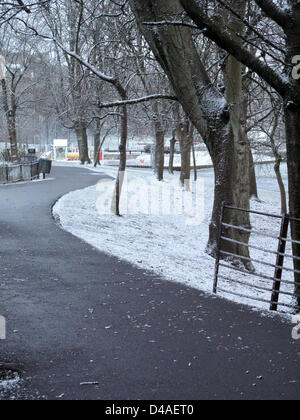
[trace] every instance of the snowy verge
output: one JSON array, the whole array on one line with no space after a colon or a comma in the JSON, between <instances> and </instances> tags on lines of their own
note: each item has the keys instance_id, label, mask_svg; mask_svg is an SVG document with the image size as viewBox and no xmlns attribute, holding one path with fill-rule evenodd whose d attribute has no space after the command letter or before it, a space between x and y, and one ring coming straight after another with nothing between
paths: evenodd
<instances>
[{"instance_id":1,"label":"snowy verge","mask_svg":"<svg viewBox=\"0 0 300 420\"><path fill-rule=\"evenodd\" d=\"M104 214L99 209L104 200L102 184L69 193L60 199L53 208L53 215L60 223L63 229L84 240L101 251L127 261L146 270L150 270L170 281L174 281L202 291L211 294L213 286L215 262L205 251L208 238L208 230L213 201L213 179L212 172L206 172L203 179L204 187L203 193L204 207L203 220L198 225L188 224L186 215L173 213L169 214L145 214L145 205L142 211L129 212L120 218L108 213ZM241 295L237 296L219 292L218 295L239 303L245 304L257 309L268 310L269 305L263 302L251 300L243 296L270 301L272 282L223 268L220 273L229 279L248 282L247 286L224 280L220 281L220 287ZM280 214L280 201L276 180L268 174L258 178L261 202L252 201L252 209L275 214ZM138 201L143 203L149 200L149 190L140 187L152 179L152 174L143 170L128 170L128 176L132 190L138 191ZM251 221L255 229L265 234L278 235L280 224L280 220L254 215ZM277 251L277 240L260 236L252 235L251 244L273 251ZM253 249L251 257L275 264L275 255ZM256 263L256 272L272 277L275 269ZM292 304L292 298L281 294L280 303ZM174 184L174 177L166 175L165 184ZM283 286L283 291L293 292L293 286L288 284ZM292 273L285 272L285 280L292 281ZM267 291L257 290L254 286L266 287ZM283 312L292 312L289 308L282 307ZM291 268L291 261L287 261L287 266Z\"/></svg>"},{"instance_id":2,"label":"snowy verge","mask_svg":"<svg viewBox=\"0 0 300 420\"><path fill-rule=\"evenodd\" d=\"M2 371L1 370L1 366L0 369L1 377L3 377L0 381L0 396L3 391L11 390L17 387L21 380L19 374L16 372L10 371L8 370L4 375Z\"/></svg>"}]
</instances>

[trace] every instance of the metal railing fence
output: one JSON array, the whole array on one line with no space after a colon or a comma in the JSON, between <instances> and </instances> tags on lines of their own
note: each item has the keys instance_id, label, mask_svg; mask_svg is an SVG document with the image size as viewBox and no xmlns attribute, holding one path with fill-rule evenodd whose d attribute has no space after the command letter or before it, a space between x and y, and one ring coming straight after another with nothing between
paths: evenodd
<instances>
[{"instance_id":1,"label":"metal railing fence","mask_svg":"<svg viewBox=\"0 0 300 420\"><path fill-rule=\"evenodd\" d=\"M291 222L300 224L300 220L285 214L282 216L244 209L227 205L223 202L221 211L217 252L213 290L215 294L220 291L230 295L234 295L251 300L267 303L271 311L278 311L279 307L291 308L300 311L299 302L294 304L280 301L280 295L285 296L291 299L295 298L295 289L300 287L300 270L296 269L294 264L291 268L285 266L286 259L296 262L300 261L300 256L291 251L287 252L287 243L292 249L296 245L300 245L300 241L292 239L289 235L289 229ZM227 211L232 212L246 212L258 216L263 216L269 219L277 219L280 223L280 230L278 235L256 229L233 225L225 222L225 215ZM277 244L277 251L271 247L261 246L254 241L248 243L230 238L230 235L226 236L224 232L225 229L231 229L269 240ZM228 243L264 253L262 258L253 258L226 251L224 244ZM274 274L257 272L246 268L245 262L253 265L258 264L262 266L274 269ZM293 275L292 279L282 278L285 273ZM243 293L243 285L246 290L255 290L255 293ZM272 256L277 259L273 262L266 256ZM233 285L238 285L237 290L231 287ZM221 272L222 268L226 270L225 274ZM221 282L222 281L227 285L226 289ZM264 296L259 296L259 292L263 292ZM254 282L253 278L262 280ZM285 290L281 289L284 284ZM237 264L238 260L242 264ZM269 294L270 298L266 298Z\"/></svg>"},{"instance_id":2,"label":"metal railing fence","mask_svg":"<svg viewBox=\"0 0 300 420\"><path fill-rule=\"evenodd\" d=\"M0 165L0 183L4 184L9 183L32 180L39 178L39 162L33 162L31 163L23 163L11 165Z\"/></svg>"}]
</instances>

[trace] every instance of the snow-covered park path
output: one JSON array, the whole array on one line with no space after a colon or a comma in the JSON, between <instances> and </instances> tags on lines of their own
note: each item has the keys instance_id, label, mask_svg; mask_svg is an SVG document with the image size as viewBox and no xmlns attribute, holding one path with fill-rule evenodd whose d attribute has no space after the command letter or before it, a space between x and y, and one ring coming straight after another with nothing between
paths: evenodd
<instances>
[{"instance_id":1,"label":"snow-covered park path","mask_svg":"<svg viewBox=\"0 0 300 420\"><path fill-rule=\"evenodd\" d=\"M164 277L98 250L58 227L52 218L51 209L53 203L65 193L95 184L102 175L95 175L83 168L67 168L53 167L52 181L8 186L0 189L1 199L0 225L1 237L0 268L0 314L7 318L7 339L0 342L1 361L19 370L21 379L16 386L8 389L0 385L0 399L65 399L140 400L265 399L299 399L300 392L299 371L299 342L292 340L291 333L294 326L291 321L280 317L268 318L245 307L219 298L215 298L182 284L166 281Z\"/></svg>"}]
</instances>

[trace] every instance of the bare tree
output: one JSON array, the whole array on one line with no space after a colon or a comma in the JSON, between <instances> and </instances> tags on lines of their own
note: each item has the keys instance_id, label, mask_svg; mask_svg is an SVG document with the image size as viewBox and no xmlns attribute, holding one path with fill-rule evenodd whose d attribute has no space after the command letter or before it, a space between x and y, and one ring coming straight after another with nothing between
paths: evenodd
<instances>
[{"instance_id":1,"label":"bare tree","mask_svg":"<svg viewBox=\"0 0 300 420\"><path fill-rule=\"evenodd\" d=\"M251 32L256 36L256 43L262 53L261 57L254 54L248 46L252 41L246 39L243 45L239 44L226 29L219 26L211 19L201 2L194 0L179 0L183 8L199 29L203 30L203 34L232 55L239 61L256 73L274 89L282 98L284 105L289 183L289 194L290 212L293 217L300 218L300 144L297 140L300 134L300 90L298 65L300 57L300 10L298 0L288 0L277 5L273 0L253 0L253 4L257 5L260 11L266 15L269 22L277 25L279 41L275 42L260 31L259 27L251 26ZM293 245L293 253L298 258L300 254L300 223L292 222L292 236L295 241ZM298 302L300 305L300 275L296 272L295 279L295 291ZM300 260L295 257L294 262L296 271L300 272ZM231 14L240 20L244 19L230 7ZM224 7L229 7L223 0L217 0Z\"/></svg>"},{"instance_id":2,"label":"bare tree","mask_svg":"<svg viewBox=\"0 0 300 420\"><path fill-rule=\"evenodd\" d=\"M288 211L287 206L287 195L281 172L281 166L282 162L286 161L286 147L282 107L282 103L278 95L275 94L267 88L263 92L270 97L271 112L266 111L265 118L261 118L260 121L257 121L253 130L254 137L252 141L254 150L273 156L275 160L274 170L278 184L281 200L281 213L286 215Z\"/></svg>"},{"instance_id":3,"label":"bare tree","mask_svg":"<svg viewBox=\"0 0 300 420\"><path fill-rule=\"evenodd\" d=\"M5 115L7 126L7 131L10 144L10 157L12 161L18 161L18 144L17 135L18 121L20 117L20 111L30 99L32 104L39 98L33 98L31 94L33 89L38 83L38 76L36 71L36 67L38 56L32 44L31 39L26 36L20 36L7 25L0 40L2 53L2 76L1 80L2 88L2 107Z\"/></svg>"},{"instance_id":4,"label":"bare tree","mask_svg":"<svg viewBox=\"0 0 300 420\"><path fill-rule=\"evenodd\" d=\"M211 254L215 253L218 235L221 203L226 202L240 207L249 208L249 171L244 171L244 166L247 162L248 151L244 145L243 131L239 123L237 116L239 109L237 104L232 108L227 100L211 81L199 55L193 39L192 28L181 18L183 10L177 0L164 0L150 1L146 4L141 0L130 0L131 5L143 32L157 59L168 76L175 92L189 118L200 133L212 158L216 174L215 191L215 196L208 249ZM247 247L241 246L239 242L246 242L249 238L241 231L228 229L225 235L237 241L224 243L225 252L232 254L249 257L249 251ZM225 214L225 220L228 225L250 227L249 215ZM240 87L240 75L235 81L233 74L228 73L228 87L232 78L232 90L228 89L227 93L235 103L241 100L242 88L236 89L236 81ZM236 75L238 72L238 64L234 64ZM247 261L240 258L248 267ZM241 174L239 167L243 170Z\"/></svg>"}]
</instances>

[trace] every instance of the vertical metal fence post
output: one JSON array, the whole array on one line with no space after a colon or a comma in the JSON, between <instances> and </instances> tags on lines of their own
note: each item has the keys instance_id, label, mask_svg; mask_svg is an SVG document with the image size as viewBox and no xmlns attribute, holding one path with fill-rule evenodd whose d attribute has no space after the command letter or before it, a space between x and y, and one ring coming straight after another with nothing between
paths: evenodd
<instances>
[{"instance_id":1,"label":"vertical metal fence post","mask_svg":"<svg viewBox=\"0 0 300 420\"><path fill-rule=\"evenodd\" d=\"M213 290L214 295L215 294L217 293L218 279L220 265L221 251L221 243L222 231L224 215L225 207L225 202L222 202L221 208L220 219L218 237L217 247L216 256L215 275Z\"/></svg>"},{"instance_id":2,"label":"vertical metal fence post","mask_svg":"<svg viewBox=\"0 0 300 420\"><path fill-rule=\"evenodd\" d=\"M286 214L282 216L280 236L279 240L278 249L278 253L276 261L276 267L275 271L274 278L277 279L273 284L273 290L271 299L271 303L270 310L273 311L277 311L278 308L279 296L281 286L281 282L284 262L284 256L286 249L286 245L287 241L286 241L288 234L289 222L290 224L289 216Z\"/></svg>"}]
</instances>

